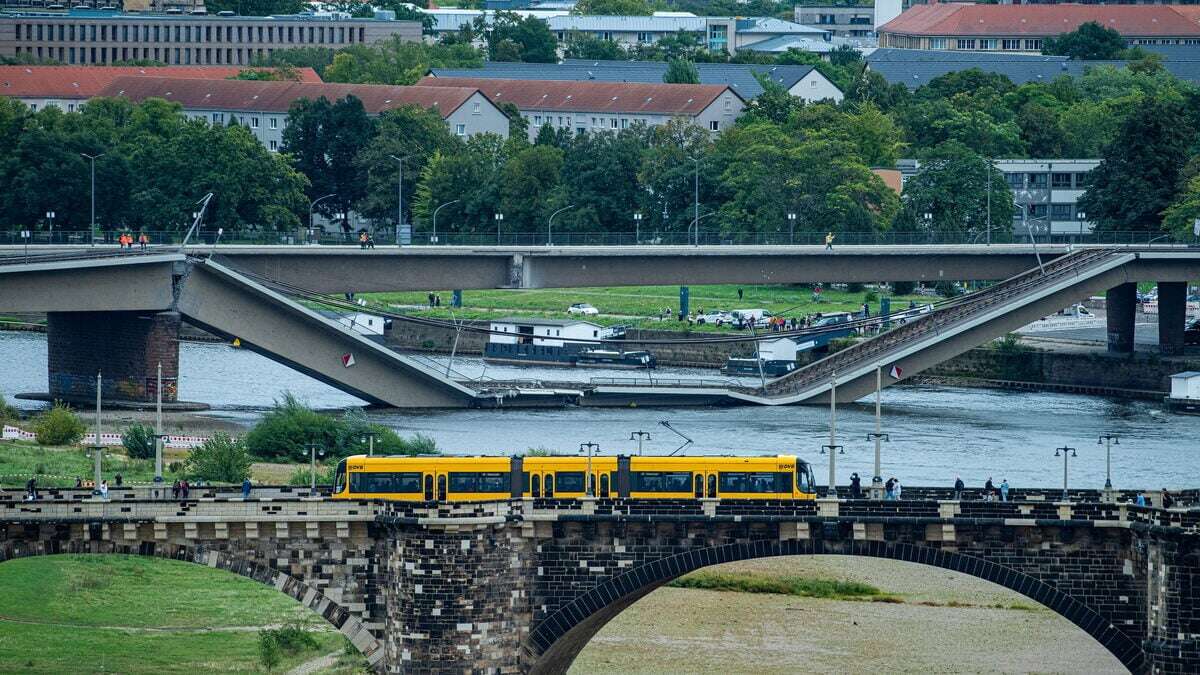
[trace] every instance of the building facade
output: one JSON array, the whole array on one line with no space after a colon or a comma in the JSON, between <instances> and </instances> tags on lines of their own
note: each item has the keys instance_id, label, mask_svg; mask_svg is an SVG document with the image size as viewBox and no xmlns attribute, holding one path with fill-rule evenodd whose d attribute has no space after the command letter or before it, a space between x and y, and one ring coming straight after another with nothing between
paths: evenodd
<instances>
[{"instance_id":1,"label":"building facade","mask_svg":"<svg viewBox=\"0 0 1200 675\"><path fill-rule=\"evenodd\" d=\"M415 106L439 112L453 134L464 137L482 133L493 133L504 137L508 136L508 117L475 88L416 87L383 85L317 84L286 82L228 80L192 80L168 78L126 77L117 79L100 95L126 98L137 103L154 97L178 103L187 117L206 120L213 124L242 124L269 150L278 151L283 145L283 135L290 106L301 99L315 100L321 97L333 101L353 95L361 101L368 115L375 116L387 110L410 106Z\"/></svg>"},{"instance_id":2,"label":"building facade","mask_svg":"<svg viewBox=\"0 0 1200 675\"><path fill-rule=\"evenodd\" d=\"M585 34L601 39L614 41L628 48L643 45L651 45L665 37L685 33L692 34L711 51L735 54L740 50L755 50L755 46L781 39L806 39L817 42L829 42L830 31L768 17L704 17L671 13L647 16L568 15L551 17L546 20L550 29L562 44L574 33Z\"/></svg>"},{"instance_id":3,"label":"building facade","mask_svg":"<svg viewBox=\"0 0 1200 675\"><path fill-rule=\"evenodd\" d=\"M1179 45L1200 44L1200 6L1051 4L1045 5L983 5L955 3L914 6L879 28L879 46L911 49L1023 52L1039 53L1045 39L1073 31L1086 22L1094 22L1117 31L1131 45Z\"/></svg>"},{"instance_id":4,"label":"building facade","mask_svg":"<svg viewBox=\"0 0 1200 675\"><path fill-rule=\"evenodd\" d=\"M829 31L832 36L846 38L867 38L874 35L874 22L875 8L870 6L823 5L813 6L797 5L794 9L794 19L796 23Z\"/></svg>"},{"instance_id":5,"label":"building facade","mask_svg":"<svg viewBox=\"0 0 1200 675\"><path fill-rule=\"evenodd\" d=\"M28 57L40 60L52 60L71 65L110 64L115 62L146 59L173 65L246 65L269 56L274 50L300 47L325 47L337 49L355 45L372 44L396 35L405 40L421 40L421 26L418 22L336 18L331 16L230 17L177 14L134 14L80 11L69 13L25 13L0 16L0 57Z\"/></svg>"},{"instance_id":6,"label":"building facade","mask_svg":"<svg viewBox=\"0 0 1200 675\"><path fill-rule=\"evenodd\" d=\"M1099 166L1100 159L996 159L994 180L1003 180L1008 184L1018 207L1014 213L1013 232L1019 235L1026 231L1026 226L1036 234L1068 235L1090 233L1095 226L1079 208L1077 203L1090 185L1089 172ZM906 159L899 162L902 185L921 170L919 160Z\"/></svg>"},{"instance_id":7,"label":"building facade","mask_svg":"<svg viewBox=\"0 0 1200 675\"><path fill-rule=\"evenodd\" d=\"M512 103L529 122L529 135L531 142L544 125L578 134L625 129L640 123L655 127L674 119L683 119L716 134L734 123L744 110L745 100L728 86L715 85L656 84L563 81L448 78L426 77L418 84L435 87L464 87L479 90L495 104Z\"/></svg>"}]
</instances>

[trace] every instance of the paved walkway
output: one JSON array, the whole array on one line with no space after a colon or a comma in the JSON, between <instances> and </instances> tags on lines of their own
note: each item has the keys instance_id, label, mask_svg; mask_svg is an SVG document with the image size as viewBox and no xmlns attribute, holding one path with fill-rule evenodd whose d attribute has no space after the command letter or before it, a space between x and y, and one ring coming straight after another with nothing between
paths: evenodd
<instances>
[{"instance_id":1,"label":"paved walkway","mask_svg":"<svg viewBox=\"0 0 1200 675\"><path fill-rule=\"evenodd\" d=\"M286 675L312 675L319 672L324 669L331 668L336 665L338 659L342 653L340 650L314 659L307 662L303 663L289 671Z\"/></svg>"}]
</instances>

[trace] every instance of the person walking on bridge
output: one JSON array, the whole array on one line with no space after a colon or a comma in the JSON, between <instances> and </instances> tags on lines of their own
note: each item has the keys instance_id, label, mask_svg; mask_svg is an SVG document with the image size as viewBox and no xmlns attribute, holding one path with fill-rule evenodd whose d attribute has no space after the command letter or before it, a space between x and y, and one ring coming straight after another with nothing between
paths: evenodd
<instances>
[{"instance_id":1,"label":"person walking on bridge","mask_svg":"<svg viewBox=\"0 0 1200 675\"><path fill-rule=\"evenodd\" d=\"M965 484L960 476L956 475L954 486L954 500L957 501L961 500L963 492L965 488Z\"/></svg>"},{"instance_id":2,"label":"person walking on bridge","mask_svg":"<svg viewBox=\"0 0 1200 675\"><path fill-rule=\"evenodd\" d=\"M1008 501L1009 485L1006 478L1001 481L1000 487L1001 501L1006 502Z\"/></svg>"},{"instance_id":3,"label":"person walking on bridge","mask_svg":"<svg viewBox=\"0 0 1200 675\"><path fill-rule=\"evenodd\" d=\"M149 239L147 235L143 232L139 234L138 241L139 246L142 251L146 250L149 243Z\"/></svg>"},{"instance_id":4,"label":"person walking on bridge","mask_svg":"<svg viewBox=\"0 0 1200 675\"><path fill-rule=\"evenodd\" d=\"M249 477L245 477L243 481L242 486L242 499L249 499L252 487Z\"/></svg>"},{"instance_id":5,"label":"person walking on bridge","mask_svg":"<svg viewBox=\"0 0 1200 675\"><path fill-rule=\"evenodd\" d=\"M984 501L994 501L994 496L995 488L991 477L989 476L985 484L984 489Z\"/></svg>"},{"instance_id":6,"label":"person walking on bridge","mask_svg":"<svg viewBox=\"0 0 1200 675\"><path fill-rule=\"evenodd\" d=\"M850 487L851 497L853 499L861 499L862 495L861 486L861 480L859 475L856 472L851 475Z\"/></svg>"},{"instance_id":7,"label":"person walking on bridge","mask_svg":"<svg viewBox=\"0 0 1200 675\"><path fill-rule=\"evenodd\" d=\"M830 230L825 237L825 250L829 251L833 251L833 243L835 236Z\"/></svg>"}]
</instances>

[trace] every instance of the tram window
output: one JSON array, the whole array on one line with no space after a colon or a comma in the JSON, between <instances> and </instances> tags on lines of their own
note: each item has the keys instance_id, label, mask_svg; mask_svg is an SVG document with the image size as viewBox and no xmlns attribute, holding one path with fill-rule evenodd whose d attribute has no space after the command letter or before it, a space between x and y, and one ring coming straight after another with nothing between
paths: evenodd
<instances>
[{"instance_id":1,"label":"tram window","mask_svg":"<svg viewBox=\"0 0 1200 675\"><path fill-rule=\"evenodd\" d=\"M498 472L450 472L449 477L449 490L458 493L505 493L510 491L507 481L509 474Z\"/></svg>"},{"instance_id":2,"label":"tram window","mask_svg":"<svg viewBox=\"0 0 1200 675\"><path fill-rule=\"evenodd\" d=\"M717 496L717 474L709 474L707 484L708 482L708 497L713 498Z\"/></svg>"},{"instance_id":3,"label":"tram window","mask_svg":"<svg viewBox=\"0 0 1200 675\"><path fill-rule=\"evenodd\" d=\"M548 473L544 475L544 496L547 498L554 498L555 480L554 474Z\"/></svg>"},{"instance_id":4,"label":"tram window","mask_svg":"<svg viewBox=\"0 0 1200 675\"><path fill-rule=\"evenodd\" d=\"M600 485L600 497L605 498L609 497L610 487L610 478L608 473L602 473L600 476L599 487Z\"/></svg>"},{"instance_id":5,"label":"tram window","mask_svg":"<svg viewBox=\"0 0 1200 675\"><path fill-rule=\"evenodd\" d=\"M418 472L357 472L350 475L350 492L365 493L420 493L422 489L422 475Z\"/></svg>"},{"instance_id":6,"label":"tram window","mask_svg":"<svg viewBox=\"0 0 1200 675\"><path fill-rule=\"evenodd\" d=\"M584 472L556 472L557 488L559 492L584 492Z\"/></svg>"},{"instance_id":7,"label":"tram window","mask_svg":"<svg viewBox=\"0 0 1200 675\"><path fill-rule=\"evenodd\" d=\"M798 463L796 473L798 491L807 493L813 491L812 486L809 480L809 473L807 465Z\"/></svg>"},{"instance_id":8,"label":"tram window","mask_svg":"<svg viewBox=\"0 0 1200 675\"><path fill-rule=\"evenodd\" d=\"M346 461L343 460L338 463L336 470L335 485L335 494L343 492L346 485Z\"/></svg>"},{"instance_id":9,"label":"tram window","mask_svg":"<svg viewBox=\"0 0 1200 675\"><path fill-rule=\"evenodd\" d=\"M541 496L541 487L542 479L541 475L534 475L532 479L532 489L531 491L532 497L537 498Z\"/></svg>"},{"instance_id":10,"label":"tram window","mask_svg":"<svg viewBox=\"0 0 1200 675\"><path fill-rule=\"evenodd\" d=\"M643 492L681 492L686 493L690 492L692 474L688 472L633 472L631 476L632 490Z\"/></svg>"},{"instance_id":11,"label":"tram window","mask_svg":"<svg viewBox=\"0 0 1200 675\"><path fill-rule=\"evenodd\" d=\"M779 472L720 472L719 487L722 492L749 493L760 493L791 492L790 484L791 480L789 473Z\"/></svg>"},{"instance_id":12,"label":"tram window","mask_svg":"<svg viewBox=\"0 0 1200 675\"><path fill-rule=\"evenodd\" d=\"M530 478L530 472L522 472L522 493L529 492L531 483Z\"/></svg>"}]
</instances>

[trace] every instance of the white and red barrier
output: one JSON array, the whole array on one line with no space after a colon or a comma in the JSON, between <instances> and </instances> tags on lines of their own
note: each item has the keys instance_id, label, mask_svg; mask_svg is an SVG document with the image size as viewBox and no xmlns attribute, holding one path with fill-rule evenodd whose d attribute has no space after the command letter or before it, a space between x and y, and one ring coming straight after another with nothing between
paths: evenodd
<instances>
[{"instance_id":1,"label":"white and red barrier","mask_svg":"<svg viewBox=\"0 0 1200 675\"><path fill-rule=\"evenodd\" d=\"M169 448L184 449L191 449L203 445L210 437L189 435L170 435L165 437L164 446ZM0 440L17 440L36 441L36 434L14 426L4 425ZM122 445L122 433L101 433L99 445L105 447ZM84 435L79 444L85 446L96 446L94 431Z\"/></svg>"}]
</instances>

